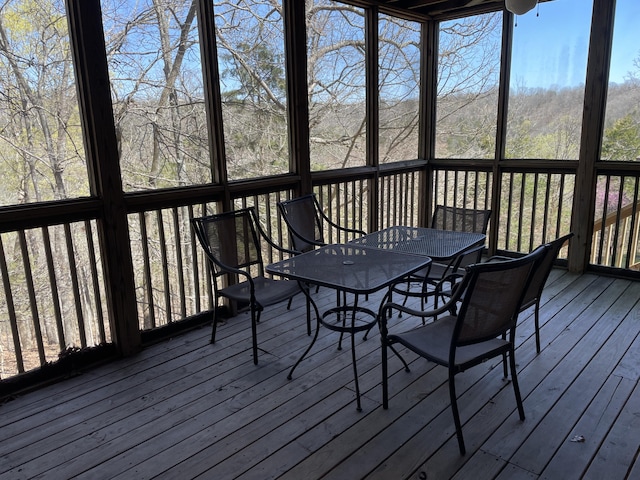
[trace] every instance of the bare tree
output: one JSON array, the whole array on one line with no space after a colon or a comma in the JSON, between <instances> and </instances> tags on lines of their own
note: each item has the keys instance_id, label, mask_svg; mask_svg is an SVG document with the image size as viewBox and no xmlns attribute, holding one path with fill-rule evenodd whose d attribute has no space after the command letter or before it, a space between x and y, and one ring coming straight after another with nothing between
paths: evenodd
<instances>
[{"instance_id":1,"label":"bare tree","mask_svg":"<svg viewBox=\"0 0 640 480\"><path fill-rule=\"evenodd\" d=\"M54 0L47 2L22 2L9 0L0 5L0 77L3 88L0 97L0 165L3 174L0 179L1 204L8 204L39 202L89 195L88 177L83 154L75 85L68 38L67 23L63 2ZM10 262L14 301L20 314L18 321L22 329L21 336L26 351L32 346L33 331L41 328L37 320L42 317L46 342L56 343L54 305L59 301L63 319L71 330L78 327L73 306L71 273L64 268L69 263L63 229L53 228L51 238L46 237L46 246L38 230L29 230L15 235L13 245L6 252ZM44 248L52 246L53 267L47 267ZM57 291L53 292L49 274L57 277Z\"/></svg>"},{"instance_id":2,"label":"bare tree","mask_svg":"<svg viewBox=\"0 0 640 480\"><path fill-rule=\"evenodd\" d=\"M0 154L0 161L4 172L14 172L14 176L4 178L2 182L11 182L18 188L3 188L4 195L10 192L17 196L4 199L4 203L26 203L36 201L54 200L88 194L88 181L82 153L74 80L69 48L66 18L62 2L30 2L6 1L0 8L0 73L4 87L0 101L0 140L4 145Z\"/></svg>"}]
</instances>

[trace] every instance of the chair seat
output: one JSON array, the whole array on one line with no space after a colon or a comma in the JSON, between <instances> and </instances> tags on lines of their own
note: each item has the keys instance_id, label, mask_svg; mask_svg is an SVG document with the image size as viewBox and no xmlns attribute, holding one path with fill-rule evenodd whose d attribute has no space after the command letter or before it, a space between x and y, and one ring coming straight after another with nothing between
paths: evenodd
<instances>
[{"instance_id":1,"label":"chair seat","mask_svg":"<svg viewBox=\"0 0 640 480\"><path fill-rule=\"evenodd\" d=\"M444 366L449 365L449 356L451 343L457 318L453 316L446 316L426 325L414 329L409 332L397 334L390 334L387 338L392 343L399 343L420 355L434 362ZM491 358L509 349L509 342L500 338L493 338L486 341L456 348L455 367L456 371L462 371L480 363L483 358Z\"/></svg>"},{"instance_id":2,"label":"chair seat","mask_svg":"<svg viewBox=\"0 0 640 480\"><path fill-rule=\"evenodd\" d=\"M290 298L301 291L297 282L284 280L276 280L262 276L253 278L255 289L255 300L259 307L264 307L281 302ZM250 282L244 281L219 290L220 295L236 301L245 302L249 302L251 298L250 289Z\"/></svg>"},{"instance_id":3,"label":"chair seat","mask_svg":"<svg viewBox=\"0 0 640 480\"><path fill-rule=\"evenodd\" d=\"M440 281L444 276L447 272L448 274L451 269L450 265L433 262L430 267L429 272L423 271L423 277L426 277L429 283L436 283Z\"/></svg>"},{"instance_id":4,"label":"chair seat","mask_svg":"<svg viewBox=\"0 0 640 480\"><path fill-rule=\"evenodd\" d=\"M433 262L430 266L417 271L410 275L409 279L416 281L422 281L426 278L429 280L434 280L439 279L443 276L447 269L447 265L442 264Z\"/></svg>"}]
</instances>

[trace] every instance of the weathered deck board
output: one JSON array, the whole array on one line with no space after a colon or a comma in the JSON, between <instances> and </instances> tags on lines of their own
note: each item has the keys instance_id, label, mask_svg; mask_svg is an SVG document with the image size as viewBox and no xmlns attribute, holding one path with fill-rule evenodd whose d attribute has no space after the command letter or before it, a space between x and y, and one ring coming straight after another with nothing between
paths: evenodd
<instances>
[{"instance_id":1,"label":"weathered deck board","mask_svg":"<svg viewBox=\"0 0 640 480\"><path fill-rule=\"evenodd\" d=\"M446 371L404 351L412 372L406 373L397 357L390 356L390 409L381 409L379 337L374 331L366 341L357 336L357 355L363 410L357 413L349 342L338 352L336 333L321 328L317 343L289 381L285 378L291 366L311 341L306 334L304 301L296 299L290 311L282 304L266 311L259 327L260 365L252 364L246 314L220 326L217 344L208 344L209 328L192 331L146 349L135 357L114 362L0 405L0 479L42 478L141 479L145 478L286 479L444 479L631 478L639 471L640 412L640 328L639 313L640 283L588 275L578 276L554 269L545 290L541 312L542 353L536 356L532 311L521 314L518 336L517 361L527 420L518 420L511 385L503 379L500 361L488 362L457 376L456 385L468 454L459 455L449 403ZM322 306L335 302L335 293L323 288L314 297ZM394 318L390 328L406 329L416 324L417 318ZM575 435L584 435L585 442L570 442ZM369 298L371 306L380 301L380 294Z\"/></svg>"}]
</instances>

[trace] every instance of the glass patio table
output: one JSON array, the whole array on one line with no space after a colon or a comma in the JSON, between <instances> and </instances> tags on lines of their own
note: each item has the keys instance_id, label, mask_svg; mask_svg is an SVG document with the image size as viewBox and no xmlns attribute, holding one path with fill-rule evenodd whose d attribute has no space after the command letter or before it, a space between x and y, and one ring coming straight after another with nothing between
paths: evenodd
<instances>
[{"instance_id":1,"label":"glass patio table","mask_svg":"<svg viewBox=\"0 0 640 480\"><path fill-rule=\"evenodd\" d=\"M354 336L356 332L368 331L377 323L377 311L358 305L358 298L380 290L429 265L431 261L429 257L390 250L351 244L332 244L266 266L267 272L306 284L319 285L336 290L338 294L345 293L355 294L353 303L349 304L345 302L320 313L307 288L302 289L316 312L316 329L311 343L289 372L288 378L291 379L295 369L310 351L316 341L321 324L331 330L341 333L341 341L343 333L349 333L351 337L352 360L356 391L357 409L361 410ZM328 321L331 316L337 316L339 321Z\"/></svg>"}]
</instances>

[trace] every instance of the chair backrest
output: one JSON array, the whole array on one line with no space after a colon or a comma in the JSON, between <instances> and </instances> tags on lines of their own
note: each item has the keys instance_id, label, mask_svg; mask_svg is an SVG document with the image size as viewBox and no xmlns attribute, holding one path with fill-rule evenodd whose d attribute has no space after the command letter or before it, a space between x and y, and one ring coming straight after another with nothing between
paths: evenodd
<instances>
[{"instance_id":1,"label":"chair backrest","mask_svg":"<svg viewBox=\"0 0 640 480\"><path fill-rule=\"evenodd\" d=\"M460 254L456 258L454 266L454 270L464 269L469 266L481 262L482 253L484 249L484 245L477 245L467 249Z\"/></svg>"},{"instance_id":2,"label":"chair backrest","mask_svg":"<svg viewBox=\"0 0 640 480\"><path fill-rule=\"evenodd\" d=\"M256 226L257 220L254 208L245 208L238 210L192 219L192 223L197 237L208 257L213 264L215 277L227 274L229 269L238 269L246 271L252 276L264 275L261 247Z\"/></svg>"},{"instance_id":3,"label":"chair backrest","mask_svg":"<svg viewBox=\"0 0 640 480\"><path fill-rule=\"evenodd\" d=\"M544 256L533 274L522 303L523 306L529 306L538 299L542 293L546 282L561 248L563 247L564 243L575 234L570 233L561 237L546 244L548 247Z\"/></svg>"},{"instance_id":4,"label":"chair backrest","mask_svg":"<svg viewBox=\"0 0 640 480\"><path fill-rule=\"evenodd\" d=\"M458 279L462 277L461 273L465 271L466 267L480 262L484 248L484 245L477 245L468 248L455 257L450 262L442 271L440 280L458 281L452 278Z\"/></svg>"},{"instance_id":5,"label":"chair backrest","mask_svg":"<svg viewBox=\"0 0 640 480\"><path fill-rule=\"evenodd\" d=\"M291 200L283 201L278 203L278 207L288 228L293 249L299 252L304 252L313 250L315 246L325 244L322 226L322 221L319 215L319 206L316 198L314 194L309 194Z\"/></svg>"},{"instance_id":6,"label":"chair backrest","mask_svg":"<svg viewBox=\"0 0 640 480\"><path fill-rule=\"evenodd\" d=\"M532 274L548 247L544 244L523 258L501 262L492 262L480 263L469 266L460 287L464 292L453 339L452 347L476 343L496 337L514 329L522 300Z\"/></svg>"},{"instance_id":7,"label":"chair backrest","mask_svg":"<svg viewBox=\"0 0 640 480\"><path fill-rule=\"evenodd\" d=\"M491 210L486 210L462 208L439 205L437 205L434 211L431 227L435 229L480 233L486 234L491 213Z\"/></svg>"}]
</instances>

